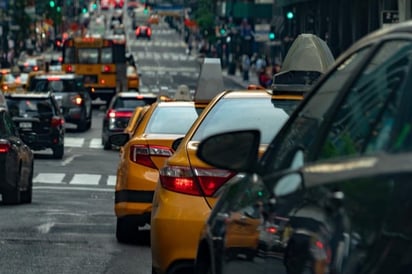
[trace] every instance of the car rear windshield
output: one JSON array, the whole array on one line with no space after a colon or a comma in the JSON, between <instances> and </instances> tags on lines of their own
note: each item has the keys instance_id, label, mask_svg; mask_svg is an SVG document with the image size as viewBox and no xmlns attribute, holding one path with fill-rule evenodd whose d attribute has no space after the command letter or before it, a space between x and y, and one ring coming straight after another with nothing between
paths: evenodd
<instances>
[{"instance_id":1,"label":"car rear windshield","mask_svg":"<svg viewBox=\"0 0 412 274\"><path fill-rule=\"evenodd\" d=\"M45 92L49 91L60 92L68 92L83 91L84 89L83 82L79 79L63 79L59 78L47 79L39 79L33 78L35 79L32 79L29 86L29 90L32 91L36 91Z\"/></svg>"},{"instance_id":2,"label":"car rear windshield","mask_svg":"<svg viewBox=\"0 0 412 274\"><path fill-rule=\"evenodd\" d=\"M199 141L209 136L220 132L250 129L258 129L261 133L261 144L269 144L281 127L289 117L284 109L276 107L270 99L266 98L233 98L227 99L223 98L213 108L204 119L195 133L192 139L194 141Z\"/></svg>"},{"instance_id":3,"label":"car rear windshield","mask_svg":"<svg viewBox=\"0 0 412 274\"><path fill-rule=\"evenodd\" d=\"M178 107L159 107L154 111L148 124L145 130L146 133L163 134L186 134L190 127L198 116L198 112L196 110L193 106L180 106Z\"/></svg>"},{"instance_id":4,"label":"car rear windshield","mask_svg":"<svg viewBox=\"0 0 412 274\"><path fill-rule=\"evenodd\" d=\"M113 105L113 109L125 109L134 110L136 107L141 106L149 105L155 102L157 99L156 97L150 98L142 98L138 97L132 98L124 98L118 97L115 101Z\"/></svg>"},{"instance_id":5,"label":"car rear windshield","mask_svg":"<svg viewBox=\"0 0 412 274\"><path fill-rule=\"evenodd\" d=\"M46 98L8 98L7 103L9 110L10 115L13 117L36 117L53 116L57 114L50 99Z\"/></svg>"}]
</instances>

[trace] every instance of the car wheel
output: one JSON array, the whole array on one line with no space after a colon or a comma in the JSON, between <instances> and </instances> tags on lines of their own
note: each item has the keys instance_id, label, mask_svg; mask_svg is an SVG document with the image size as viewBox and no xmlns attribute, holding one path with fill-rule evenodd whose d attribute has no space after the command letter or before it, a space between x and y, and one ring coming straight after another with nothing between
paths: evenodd
<instances>
[{"instance_id":1,"label":"car wheel","mask_svg":"<svg viewBox=\"0 0 412 274\"><path fill-rule=\"evenodd\" d=\"M62 159L64 155L64 146L65 145L61 144L57 146L52 149L53 151L53 158L58 159Z\"/></svg>"},{"instance_id":2,"label":"car wheel","mask_svg":"<svg viewBox=\"0 0 412 274\"><path fill-rule=\"evenodd\" d=\"M7 190L2 193L2 198L3 204L10 205L19 204L21 200L19 187L20 179L20 172L21 168L20 167L16 175L14 183L12 188Z\"/></svg>"},{"instance_id":3,"label":"car wheel","mask_svg":"<svg viewBox=\"0 0 412 274\"><path fill-rule=\"evenodd\" d=\"M20 194L21 198L21 202L24 203L30 204L32 201L32 191L33 171L33 167L32 165L32 169L28 178L27 186L28 186L27 190L21 192Z\"/></svg>"},{"instance_id":4,"label":"car wheel","mask_svg":"<svg viewBox=\"0 0 412 274\"><path fill-rule=\"evenodd\" d=\"M110 150L112 147L109 141L107 140L108 141L103 141L103 146L104 150Z\"/></svg>"},{"instance_id":5,"label":"car wheel","mask_svg":"<svg viewBox=\"0 0 412 274\"><path fill-rule=\"evenodd\" d=\"M116 238L118 242L123 243L130 243L134 241L133 233L138 233L138 226L134 227L132 222L129 219L125 218L117 218L116 231Z\"/></svg>"},{"instance_id":6,"label":"car wheel","mask_svg":"<svg viewBox=\"0 0 412 274\"><path fill-rule=\"evenodd\" d=\"M86 113L85 111L82 111L82 114L80 120L77 125L77 129L79 132L83 132L87 130L87 122L88 124Z\"/></svg>"}]
</instances>

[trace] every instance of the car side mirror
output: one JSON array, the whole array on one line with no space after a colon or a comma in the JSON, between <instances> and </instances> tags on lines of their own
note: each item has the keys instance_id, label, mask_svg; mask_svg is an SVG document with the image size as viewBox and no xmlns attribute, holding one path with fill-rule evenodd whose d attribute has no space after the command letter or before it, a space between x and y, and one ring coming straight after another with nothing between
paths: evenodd
<instances>
[{"instance_id":1,"label":"car side mirror","mask_svg":"<svg viewBox=\"0 0 412 274\"><path fill-rule=\"evenodd\" d=\"M246 130L242 131L236 131L223 133L210 136L204 139L198 146L197 155L200 159L210 165L220 168L231 170L238 172L253 172L258 160L258 154L260 143L260 131L256 130Z\"/></svg>"},{"instance_id":2,"label":"car side mirror","mask_svg":"<svg viewBox=\"0 0 412 274\"><path fill-rule=\"evenodd\" d=\"M172 143L172 147L173 151L176 151L179 146L183 140L184 138L185 137L181 137L179 138L173 141L175 142Z\"/></svg>"},{"instance_id":3,"label":"car side mirror","mask_svg":"<svg viewBox=\"0 0 412 274\"><path fill-rule=\"evenodd\" d=\"M109 143L114 145L120 147L127 143L129 141L130 137L131 136L127 133L116 133L118 134L111 135L109 138Z\"/></svg>"}]
</instances>

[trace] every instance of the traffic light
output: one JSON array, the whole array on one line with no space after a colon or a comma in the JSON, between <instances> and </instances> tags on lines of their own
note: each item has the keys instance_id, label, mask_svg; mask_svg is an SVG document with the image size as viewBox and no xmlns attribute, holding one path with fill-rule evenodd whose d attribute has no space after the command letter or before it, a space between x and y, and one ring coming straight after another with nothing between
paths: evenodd
<instances>
[{"instance_id":1,"label":"traffic light","mask_svg":"<svg viewBox=\"0 0 412 274\"><path fill-rule=\"evenodd\" d=\"M59 6L57 6L56 10L58 11L56 12L61 12L61 7Z\"/></svg>"},{"instance_id":2,"label":"traffic light","mask_svg":"<svg viewBox=\"0 0 412 274\"><path fill-rule=\"evenodd\" d=\"M143 10L144 14L148 14L149 12L148 8L144 8L144 12Z\"/></svg>"},{"instance_id":3,"label":"traffic light","mask_svg":"<svg viewBox=\"0 0 412 274\"><path fill-rule=\"evenodd\" d=\"M292 19L294 18L294 13L292 11L288 11L286 14L287 19L291 20Z\"/></svg>"},{"instance_id":4,"label":"traffic light","mask_svg":"<svg viewBox=\"0 0 412 274\"><path fill-rule=\"evenodd\" d=\"M87 13L87 8L83 7L85 8L82 8L82 13L84 13L82 14Z\"/></svg>"},{"instance_id":5,"label":"traffic light","mask_svg":"<svg viewBox=\"0 0 412 274\"><path fill-rule=\"evenodd\" d=\"M50 7L53 8L55 7L55 3L54 0L51 0L49 3Z\"/></svg>"},{"instance_id":6,"label":"traffic light","mask_svg":"<svg viewBox=\"0 0 412 274\"><path fill-rule=\"evenodd\" d=\"M226 30L225 26L223 26L219 29L221 30L219 31L221 36L225 36L226 34Z\"/></svg>"},{"instance_id":7,"label":"traffic light","mask_svg":"<svg viewBox=\"0 0 412 274\"><path fill-rule=\"evenodd\" d=\"M270 29L268 36L268 37L270 41L274 41L276 39L276 35L274 26L271 26Z\"/></svg>"}]
</instances>

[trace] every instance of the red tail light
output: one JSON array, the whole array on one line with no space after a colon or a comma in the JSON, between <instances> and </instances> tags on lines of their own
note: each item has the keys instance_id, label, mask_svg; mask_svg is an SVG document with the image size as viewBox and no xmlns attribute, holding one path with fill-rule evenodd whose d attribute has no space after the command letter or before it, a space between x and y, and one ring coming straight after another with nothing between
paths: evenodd
<instances>
[{"instance_id":1,"label":"red tail light","mask_svg":"<svg viewBox=\"0 0 412 274\"><path fill-rule=\"evenodd\" d=\"M130 160L135 163L152 168L157 169L156 165L153 162L151 158L152 156L163 157L169 157L173 154L172 150L168 147L160 146L137 145L132 145L130 149Z\"/></svg>"},{"instance_id":2,"label":"red tail light","mask_svg":"<svg viewBox=\"0 0 412 274\"><path fill-rule=\"evenodd\" d=\"M60 126L64 124L64 119L59 117L52 117L51 122L51 127L56 127Z\"/></svg>"},{"instance_id":3,"label":"red tail light","mask_svg":"<svg viewBox=\"0 0 412 274\"><path fill-rule=\"evenodd\" d=\"M8 153L8 152L10 149L10 143L6 141L4 142L0 142L0 153Z\"/></svg>"},{"instance_id":4,"label":"red tail light","mask_svg":"<svg viewBox=\"0 0 412 274\"><path fill-rule=\"evenodd\" d=\"M150 28L148 28L147 31L148 36L151 36L151 32L152 32Z\"/></svg>"},{"instance_id":5,"label":"red tail light","mask_svg":"<svg viewBox=\"0 0 412 274\"><path fill-rule=\"evenodd\" d=\"M140 28L137 28L135 34L136 35L140 35Z\"/></svg>"},{"instance_id":6,"label":"red tail light","mask_svg":"<svg viewBox=\"0 0 412 274\"><path fill-rule=\"evenodd\" d=\"M66 68L66 72L73 72L73 67L70 65L69 64Z\"/></svg>"},{"instance_id":7,"label":"red tail light","mask_svg":"<svg viewBox=\"0 0 412 274\"><path fill-rule=\"evenodd\" d=\"M77 105L81 105L83 101L83 100L81 96L78 95L76 96L71 97L72 102Z\"/></svg>"},{"instance_id":8,"label":"red tail light","mask_svg":"<svg viewBox=\"0 0 412 274\"><path fill-rule=\"evenodd\" d=\"M203 192L206 196L211 196L226 182L236 174L226 170L216 169L193 168L193 172L189 167L166 166L160 170L160 181L163 187L171 191L192 195L202 196L202 193L195 181L197 179Z\"/></svg>"},{"instance_id":9,"label":"red tail light","mask_svg":"<svg viewBox=\"0 0 412 274\"><path fill-rule=\"evenodd\" d=\"M114 109L110 109L107 113L107 117L110 118L129 118L131 117L133 112L129 111L117 111Z\"/></svg>"},{"instance_id":10,"label":"red tail light","mask_svg":"<svg viewBox=\"0 0 412 274\"><path fill-rule=\"evenodd\" d=\"M102 66L102 72L106 72L106 73L111 71L111 69L109 65L106 65Z\"/></svg>"},{"instance_id":11,"label":"red tail light","mask_svg":"<svg viewBox=\"0 0 412 274\"><path fill-rule=\"evenodd\" d=\"M274 226L269 226L271 227L267 227L266 230L268 233L273 234L277 233L277 228Z\"/></svg>"}]
</instances>

